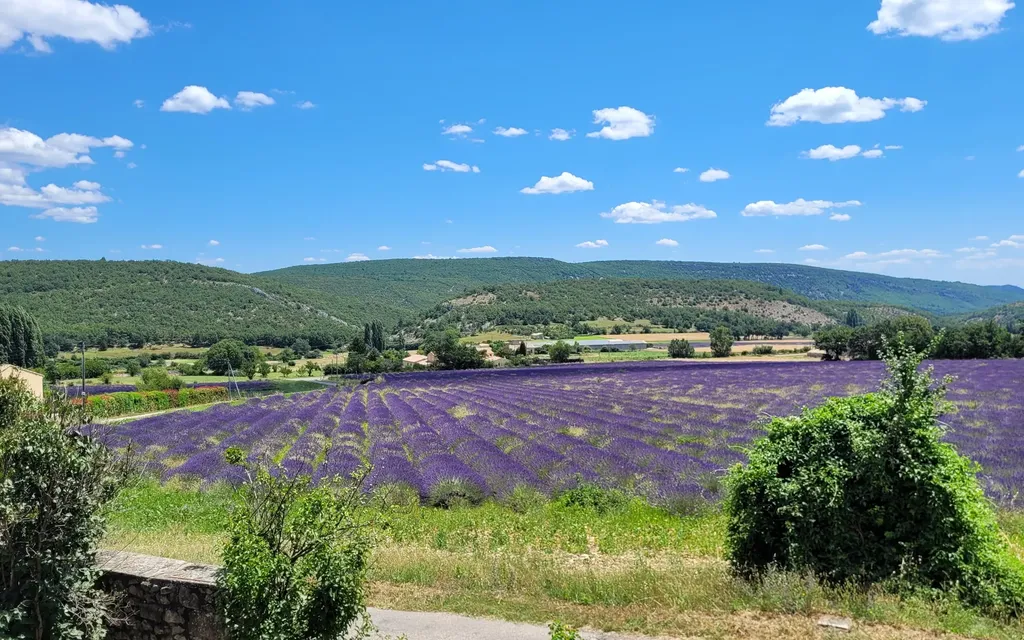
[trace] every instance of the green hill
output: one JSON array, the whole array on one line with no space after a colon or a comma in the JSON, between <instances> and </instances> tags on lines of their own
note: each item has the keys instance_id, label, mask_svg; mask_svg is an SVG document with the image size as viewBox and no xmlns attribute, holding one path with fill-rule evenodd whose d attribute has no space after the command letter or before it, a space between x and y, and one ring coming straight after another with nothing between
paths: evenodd
<instances>
[{"instance_id":1,"label":"green hill","mask_svg":"<svg viewBox=\"0 0 1024 640\"><path fill-rule=\"evenodd\" d=\"M956 316L948 318L949 323L954 324L960 322L972 322L993 320L999 324L1015 330L1019 328L1024 328L1024 302L1016 302Z\"/></svg>"},{"instance_id":2,"label":"green hill","mask_svg":"<svg viewBox=\"0 0 1024 640\"><path fill-rule=\"evenodd\" d=\"M205 266L167 261L10 261L0 262L0 301L22 306L37 318L45 335L65 345L85 339L89 344L185 341L205 345L223 337L235 337L263 344L288 344L299 336L324 346L353 333L342 317L351 311L344 304L318 292L307 292L280 282Z\"/></svg>"},{"instance_id":3,"label":"green hill","mask_svg":"<svg viewBox=\"0 0 1024 640\"><path fill-rule=\"evenodd\" d=\"M717 279L754 281L783 288L813 300L864 302L908 308L939 315L970 312L998 305L1024 300L1024 289L1012 286L983 286L964 283L903 278L798 265L771 263L728 263L649 261L612 261L569 263L543 258L480 258L459 260L418 260L406 259L291 267L257 275L337 296L357 298L372 306L379 315L396 314L403 316L423 310L440 301L489 284L540 282L573 279L614 278L636 278L684 280Z\"/></svg>"}]
</instances>

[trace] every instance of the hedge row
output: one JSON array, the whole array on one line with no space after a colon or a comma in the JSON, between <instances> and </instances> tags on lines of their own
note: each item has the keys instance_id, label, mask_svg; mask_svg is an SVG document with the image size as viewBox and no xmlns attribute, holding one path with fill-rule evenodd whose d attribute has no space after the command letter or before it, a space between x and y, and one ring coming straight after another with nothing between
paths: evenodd
<instances>
[{"instance_id":1,"label":"hedge row","mask_svg":"<svg viewBox=\"0 0 1024 640\"><path fill-rule=\"evenodd\" d=\"M88 397L87 405L94 417L110 417L150 412L227 400L229 396L227 388L223 386L210 386L208 387L184 388L180 390L122 392L98 395Z\"/></svg>"}]
</instances>

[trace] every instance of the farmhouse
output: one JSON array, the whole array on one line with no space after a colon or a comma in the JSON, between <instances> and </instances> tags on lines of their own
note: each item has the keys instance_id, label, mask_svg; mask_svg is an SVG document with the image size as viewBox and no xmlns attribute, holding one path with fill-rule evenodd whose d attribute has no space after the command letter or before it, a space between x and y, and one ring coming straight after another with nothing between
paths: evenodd
<instances>
[{"instance_id":1,"label":"farmhouse","mask_svg":"<svg viewBox=\"0 0 1024 640\"><path fill-rule=\"evenodd\" d=\"M43 375L11 364L0 364L0 377L9 378L19 378L24 382L31 393L42 400L43 396Z\"/></svg>"},{"instance_id":2,"label":"farmhouse","mask_svg":"<svg viewBox=\"0 0 1024 640\"><path fill-rule=\"evenodd\" d=\"M428 367L433 365L436 361L436 356L433 352L425 355L413 352L402 360L408 366L417 366Z\"/></svg>"}]
</instances>

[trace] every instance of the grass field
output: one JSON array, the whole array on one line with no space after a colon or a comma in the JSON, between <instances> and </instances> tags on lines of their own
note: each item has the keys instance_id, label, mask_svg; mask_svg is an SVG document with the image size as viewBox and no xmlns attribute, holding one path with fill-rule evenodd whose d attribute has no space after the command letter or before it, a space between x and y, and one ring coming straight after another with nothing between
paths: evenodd
<instances>
[{"instance_id":1,"label":"grass field","mask_svg":"<svg viewBox=\"0 0 1024 640\"><path fill-rule=\"evenodd\" d=\"M1023 624L993 621L950 602L937 602L864 589L824 587L805 575L776 574L757 585L734 578L724 560L725 517L716 510L680 517L636 500L604 513L542 500L512 508L494 503L448 510L412 505L386 509L366 508L363 516L380 524L371 570L371 605L410 610L440 610L537 622L558 618L577 626L587 625L606 630L707 638L825 638L824 632L813 624L818 615L827 613L852 616L858 625L851 638L926 639L972 637L1005 640L1024 638ZM218 563L231 492L218 486L205 491L146 482L123 493L111 509L109 533L103 546L201 562ZM1018 556L1024 557L1024 515L1003 513L1000 520Z\"/></svg>"}]
</instances>

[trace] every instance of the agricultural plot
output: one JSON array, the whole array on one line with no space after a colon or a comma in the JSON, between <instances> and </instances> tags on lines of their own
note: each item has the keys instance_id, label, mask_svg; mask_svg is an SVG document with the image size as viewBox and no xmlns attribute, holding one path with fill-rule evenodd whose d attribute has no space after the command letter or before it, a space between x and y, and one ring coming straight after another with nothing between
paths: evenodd
<instances>
[{"instance_id":1,"label":"agricultural plot","mask_svg":"<svg viewBox=\"0 0 1024 640\"><path fill-rule=\"evenodd\" d=\"M201 412L180 412L139 420L117 428L110 436L116 445L133 442L163 478L194 478L209 482L240 480L240 470L223 463L224 450L235 445L249 452L252 459L268 457L291 472L311 474L315 478L350 473L366 460L373 465L369 488L404 483L427 497L439 484L455 479L473 485L485 494L503 498L519 484L550 492L585 481L621 488L659 502L720 499L722 471L745 458L744 449L762 432L758 421L772 415L789 415L828 397L873 391L885 372L880 362L712 364L664 362L573 366L465 372L402 373L358 388L253 399L240 406L220 405ZM1008 508L1024 487L1024 360L936 362L936 373L956 375L949 397L957 408L947 416L947 439L982 466L981 478L988 494Z\"/></svg>"}]
</instances>

